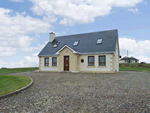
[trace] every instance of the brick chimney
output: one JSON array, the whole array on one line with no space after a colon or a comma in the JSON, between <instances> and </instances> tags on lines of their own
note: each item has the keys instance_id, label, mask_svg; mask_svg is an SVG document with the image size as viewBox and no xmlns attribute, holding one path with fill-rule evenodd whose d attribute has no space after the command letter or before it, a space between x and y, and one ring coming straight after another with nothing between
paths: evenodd
<instances>
[{"instance_id":1,"label":"brick chimney","mask_svg":"<svg viewBox=\"0 0 150 113\"><path fill-rule=\"evenodd\" d=\"M53 41L55 38L55 33L51 32L49 35L49 41L52 42L53 42Z\"/></svg>"}]
</instances>

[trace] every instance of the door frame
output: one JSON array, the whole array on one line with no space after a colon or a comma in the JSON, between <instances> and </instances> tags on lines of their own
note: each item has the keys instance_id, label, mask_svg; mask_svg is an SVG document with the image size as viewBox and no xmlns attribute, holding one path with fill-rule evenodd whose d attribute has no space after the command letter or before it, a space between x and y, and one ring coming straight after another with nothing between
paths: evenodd
<instances>
[{"instance_id":1,"label":"door frame","mask_svg":"<svg viewBox=\"0 0 150 113\"><path fill-rule=\"evenodd\" d=\"M67 71L71 70L70 69L70 56L69 55L66 55L63 57L64 61L63 65L64 64L63 66L65 72L66 71L65 68L65 57L68 57L69 63L69 69Z\"/></svg>"}]
</instances>

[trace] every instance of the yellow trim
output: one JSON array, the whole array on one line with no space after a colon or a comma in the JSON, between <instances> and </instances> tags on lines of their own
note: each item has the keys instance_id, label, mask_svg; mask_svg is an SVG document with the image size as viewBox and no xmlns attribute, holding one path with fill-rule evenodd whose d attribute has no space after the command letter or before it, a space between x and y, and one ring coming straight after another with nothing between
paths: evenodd
<instances>
[{"instance_id":1,"label":"yellow trim","mask_svg":"<svg viewBox=\"0 0 150 113\"><path fill-rule=\"evenodd\" d=\"M112 63L111 68L112 68L111 71L114 72L115 72L114 67L114 55L113 53L111 58L109 59L113 60L109 63Z\"/></svg>"}]
</instances>

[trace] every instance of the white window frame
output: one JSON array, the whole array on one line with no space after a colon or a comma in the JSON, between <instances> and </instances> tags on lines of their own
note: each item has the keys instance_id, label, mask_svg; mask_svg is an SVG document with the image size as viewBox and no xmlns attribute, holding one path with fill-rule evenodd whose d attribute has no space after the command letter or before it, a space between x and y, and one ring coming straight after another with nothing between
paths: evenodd
<instances>
[{"instance_id":1,"label":"white window frame","mask_svg":"<svg viewBox=\"0 0 150 113\"><path fill-rule=\"evenodd\" d=\"M73 45L76 46L78 45L79 41L75 41Z\"/></svg>"},{"instance_id":2,"label":"white window frame","mask_svg":"<svg viewBox=\"0 0 150 113\"><path fill-rule=\"evenodd\" d=\"M98 39L97 42L97 44L101 44L102 43L102 39Z\"/></svg>"}]
</instances>

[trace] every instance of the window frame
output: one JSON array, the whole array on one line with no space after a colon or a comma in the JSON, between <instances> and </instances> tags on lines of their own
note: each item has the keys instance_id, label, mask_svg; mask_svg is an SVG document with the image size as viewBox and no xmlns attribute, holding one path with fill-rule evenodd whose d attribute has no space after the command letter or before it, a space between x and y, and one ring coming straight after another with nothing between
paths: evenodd
<instances>
[{"instance_id":1,"label":"window frame","mask_svg":"<svg viewBox=\"0 0 150 113\"><path fill-rule=\"evenodd\" d=\"M106 55L99 55L98 59L99 57L99 64L97 65L102 66L106 66L106 59ZM100 62L100 57L105 57L105 62ZM100 63L104 63L105 65L100 65Z\"/></svg>"},{"instance_id":2,"label":"window frame","mask_svg":"<svg viewBox=\"0 0 150 113\"><path fill-rule=\"evenodd\" d=\"M59 44L59 41L57 44L56 42L53 46L53 48L57 48ZM55 47L55 45L56 45L56 46Z\"/></svg>"},{"instance_id":3,"label":"window frame","mask_svg":"<svg viewBox=\"0 0 150 113\"><path fill-rule=\"evenodd\" d=\"M52 66L57 66L57 61L57 57L52 57ZM56 63L53 62L53 59L56 58ZM54 65L55 63L56 65Z\"/></svg>"},{"instance_id":4,"label":"window frame","mask_svg":"<svg viewBox=\"0 0 150 113\"><path fill-rule=\"evenodd\" d=\"M103 40L102 38L99 38L96 43L97 45L102 44ZM101 39L101 43L98 43L98 40Z\"/></svg>"},{"instance_id":5,"label":"window frame","mask_svg":"<svg viewBox=\"0 0 150 113\"><path fill-rule=\"evenodd\" d=\"M49 66L49 58L50 57L45 57L44 60L44 66L48 66ZM46 59L48 59L48 63L47 63L46 62ZM48 65L46 65L46 64L48 64Z\"/></svg>"},{"instance_id":6,"label":"window frame","mask_svg":"<svg viewBox=\"0 0 150 113\"><path fill-rule=\"evenodd\" d=\"M88 66L95 66L95 56L88 56ZM94 62L89 62L89 57L94 57ZM93 65L89 65L89 63L93 63Z\"/></svg>"}]
</instances>

